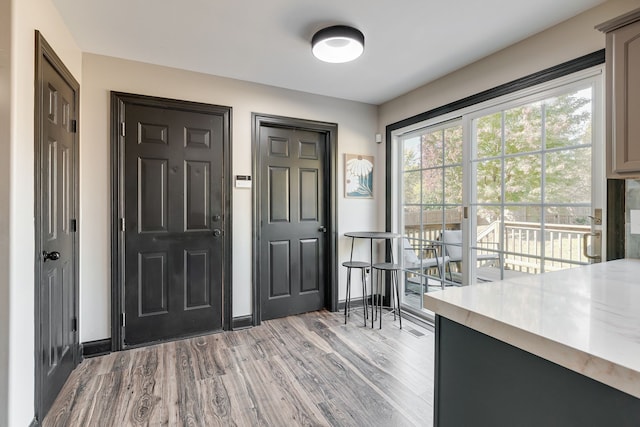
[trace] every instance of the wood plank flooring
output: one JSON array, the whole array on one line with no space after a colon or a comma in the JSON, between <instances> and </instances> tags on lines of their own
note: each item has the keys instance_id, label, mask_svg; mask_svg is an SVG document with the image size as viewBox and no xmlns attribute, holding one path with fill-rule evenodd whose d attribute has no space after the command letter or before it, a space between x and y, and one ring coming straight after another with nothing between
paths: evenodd
<instances>
[{"instance_id":1,"label":"wood plank flooring","mask_svg":"<svg viewBox=\"0 0 640 427\"><path fill-rule=\"evenodd\" d=\"M43 427L60 426L404 426L432 426L434 336L432 332L403 319L403 330L399 329L392 316L385 316L382 330L363 327L361 314L354 313L346 326L342 314L321 311L264 322L261 326L243 330L226 332L110 354L83 361L70 377L43 423Z\"/></svg>"}]
</instances>

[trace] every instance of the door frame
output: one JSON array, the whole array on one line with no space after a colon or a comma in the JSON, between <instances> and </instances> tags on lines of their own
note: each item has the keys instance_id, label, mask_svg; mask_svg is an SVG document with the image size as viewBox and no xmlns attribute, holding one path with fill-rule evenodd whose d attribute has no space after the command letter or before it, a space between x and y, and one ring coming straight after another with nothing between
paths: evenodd
<instances>
[{"instance_id":1,"label":"door frame","mask_svg":"<svg viewBox=\"0 0 640 427\"><path fill-rule=\"evenodd\" d=\"M42 216L41 194L42 184L40 173L42 166L40 153L43 146L43 125L46 115L42 108L43 96L42 86L44 61L48 61L55 70L72 89L74 93L73 100L75 111L76 128L74 133L73 152L73 178L72 189L74 197L71 219L75 219L77 225L79 210L79 136L77 124L79 123L79 95L80 85L40 32L35 30L35 47L34 142L34 226L35 232L34 243L34 329L35 345L34 349L35 371L34 408L36 421L42 422L41 414L43 397L43 388L41 366L42 357L40 350L42 346L41 333L40 293L39 289L42 277L42 249L43 243L41 238ZM75 367L79 364L81 357L78 326L79 321L79 234L76 224L76 230L72 234L73 250L74 310L75 326L74 342L72 346L73 360Z\"/></svg>"},{"instance_id":2,"label":"door frame","mask_svg":"<svg viewBox=\"0 0 640 427\"><path fill-rule=\"evenodd\" d=\"M124 269L125 259L124 234L121 229L121 218L124 218L124 157L125 153L124 146L125 140L121 133L121 125L124 121L126 104L131 104L208 114L222 114L224 118L223 129L223 195L222 199L224 223L222 228L224 239L223 253L225 257L223 261L223 326L223 330L230 329L232 318L232 192L231 177L231 131L232 107L188 101L111 91L111 250L111 351L119 351L125 348L122 330L122 314L124 310Z\"/></svg>"},{"instance_id":3,"label":"door frame","mask_svg":"<svg viewBox=\"0 0 640 427\"><path fill-rule=\"evenodd\" d=\"M262 215L262 207L260 203L262 194L260 173L262 161L260 146L260 127L266 126L309 131L324 133L327 141L325 156L326 162L324 166L326 204L325 205L326 224L325 271L326 290L324 306L331 311L338 311L337 250L338 224L337 217L337 149L338 125L333 123L256 113L252 113L252 174L254 178L252 186L252 205L253 209L252 248L253 326L260 325L262 320L261 294L260 283L260 264L261 260L259 239L261 234L260 219Z\"/></svg>"}]
</instances>

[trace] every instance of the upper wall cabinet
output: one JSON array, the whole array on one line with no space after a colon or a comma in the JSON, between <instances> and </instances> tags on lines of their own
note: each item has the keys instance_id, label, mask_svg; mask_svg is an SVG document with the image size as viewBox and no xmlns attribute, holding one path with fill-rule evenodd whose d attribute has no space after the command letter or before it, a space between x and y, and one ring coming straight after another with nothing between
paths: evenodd
<instances>
[{"instance_id":1,"label":"upper wall cabinet","mask_svg":"<svg viewBox=\"0 0 640 427\"><path fill-rule=\"evenodd\" d=\"M607 106L606 110L607 166L607 177L612 178L635 178L640 177L640 8L600 25L595 28L606 33Z\"/></svg>"}]
</instances>

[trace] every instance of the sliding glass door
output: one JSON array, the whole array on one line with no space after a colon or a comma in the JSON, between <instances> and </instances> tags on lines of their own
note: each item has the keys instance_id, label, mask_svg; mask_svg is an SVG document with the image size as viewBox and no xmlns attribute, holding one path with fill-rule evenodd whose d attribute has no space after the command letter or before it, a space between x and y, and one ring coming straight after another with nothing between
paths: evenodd
<instances>
[{"instance_id":1,"label":"sliding glass door","mask_svg":"<svg viewBox=\"0 0 640 427\"><path fill-rule=\"evenodd\" d=\"M398 206L392 222L404 238L400 249L405 270L404 287L404 304L420 310L424 293L440 291L448 286L459 286L575 267L597 261L601 246L601 206L604 196L601 72L595 70L589 75L518 94L439 117L394 132L396 181L394 199Z\"/></svg>"}]
</instances>

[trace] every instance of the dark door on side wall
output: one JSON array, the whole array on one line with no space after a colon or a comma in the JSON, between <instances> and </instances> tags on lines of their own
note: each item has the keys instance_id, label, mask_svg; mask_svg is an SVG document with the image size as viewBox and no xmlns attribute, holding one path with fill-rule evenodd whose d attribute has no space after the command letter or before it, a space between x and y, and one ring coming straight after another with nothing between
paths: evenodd
<instances>
[{"instance_id":1,"label":"dark door on side wall","mask_svg":"<svg viewBox=\"0 0 640 427\"><path fill-rule=\"evenodd\" d=\"M225 146L228 150L229 110L223 107L207 112L189 110L188 104L177 107L154 98L149 106L143 99L123 103L124 121L123 129L124 151L123 165L124 175L123 195L124 207L124 299L123 346L137 345L219 330L223 328L223 283L225 272L225 190L223 180L225 173Z\"/></svg>"},{"instance_id":2,"label":"dark door on side wall","mask_svg":"<svg viewBox=\"0 0 640 427\"><path fill-rule=\"evenodd\" d=\"M325 291L326 199L325 171L327 147L326 133L279 127L261 126L259 131L260 169L260 229L259 238L261 314L262 320L266 320L325 308Z\"/></svg>"},{"instance_id":3,"label":"dark door on side wall","mask_svg":"<svg viewBox=\"0 0 640 427\"><path fill-rule=\"evenodd\" d=\"M39 58L37 65L36 122L36 241L36 293L36 374L36 416L42 421L79 359L77 328L77 264L78 260L76 226L77 200L77 173L78 167L76 121L78 84L39 34L37 34Z\"/></svg>"}]
</instances>

